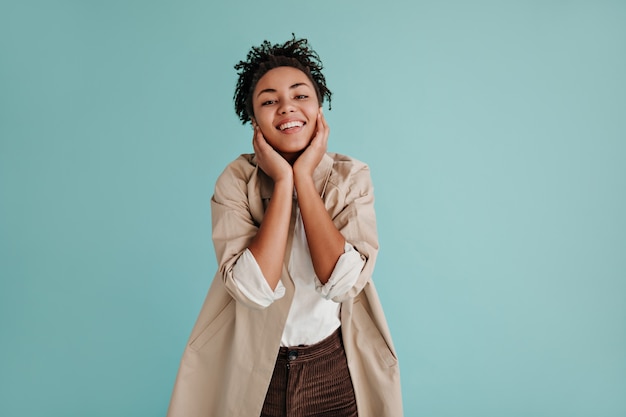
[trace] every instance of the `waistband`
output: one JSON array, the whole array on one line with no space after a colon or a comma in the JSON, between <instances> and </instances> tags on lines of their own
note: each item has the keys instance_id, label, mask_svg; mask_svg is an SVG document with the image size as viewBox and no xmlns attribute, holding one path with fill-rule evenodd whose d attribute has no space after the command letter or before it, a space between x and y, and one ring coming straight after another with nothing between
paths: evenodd
<instances>
[{"instance_id":1,"label":"waistband","mask_svg":"<svg viewBox=\"0 0 626 417\"><path fill-rule=\"evenodd\" d=\"M340 327L332 333L332 334L321 341L312 345L291 347L280 347L277 360L290 361L298 360L300 362L313 360L323 356L334 352L343 348L341 333L341 327Z\"/></svg>"}]
</instances>

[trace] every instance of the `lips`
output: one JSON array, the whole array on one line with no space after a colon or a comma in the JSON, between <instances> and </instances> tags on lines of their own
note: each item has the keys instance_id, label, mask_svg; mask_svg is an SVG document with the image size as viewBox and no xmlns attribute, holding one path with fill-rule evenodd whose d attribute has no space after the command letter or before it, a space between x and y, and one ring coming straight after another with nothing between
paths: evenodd
<instances>
[{"instance_id":1,"label":"lips","mask_svg":"<svg viewBox=\"0 0 626 417\"><path fill-rule=\"evenodd\" d=\"M302 127L305 123L302 121L290 121L279 124L277 127L280 131L284 131L289 129Z\"/></svg>"}]
</instances>

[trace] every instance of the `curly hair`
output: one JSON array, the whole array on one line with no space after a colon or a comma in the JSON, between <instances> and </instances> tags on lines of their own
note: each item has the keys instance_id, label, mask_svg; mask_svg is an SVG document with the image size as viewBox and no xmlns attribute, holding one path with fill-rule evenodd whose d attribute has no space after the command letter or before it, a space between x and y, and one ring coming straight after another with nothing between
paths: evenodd
<instances>
[{"instance_id":1,"label":"curly hair","mask_svg":"<svg viewBox=\"0 0 626 417\"><path fill-rule=\"evenodd\" d=\"M272 44L266 40L259 47L252 47L248 53L245 61L241 61L233 67L239 72L234 97L235 110L242 124L249 122L253 116L252 96L255 88L260 78L272 69L285 66L296 68L304 72L313 83L320 105L324 102L324 98L328 99L330 110L331 92L326 85L326 80L322 73L323 65L318 55L309 45L307 39L296 39L293 33L292 38L282 44Z\"/></svg>"}]
</instances>

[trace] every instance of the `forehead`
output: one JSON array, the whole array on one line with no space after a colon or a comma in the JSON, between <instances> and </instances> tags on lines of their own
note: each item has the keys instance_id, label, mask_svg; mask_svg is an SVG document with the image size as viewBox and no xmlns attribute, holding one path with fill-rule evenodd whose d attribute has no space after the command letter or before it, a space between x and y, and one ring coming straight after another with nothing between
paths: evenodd
<instances>
[{"instance_id":1,"label":"forehead","mask_svg":"<svg viewBox=\"0 0 626 417\"><path fill-rule=\"evenodd\" d=\"M297 84L304 84L310 87L313 86L308 76L302 71L293 67L284 66L282 67L278 67L270 70L260 78L255 87L255 92L257 92L269 89L278 90L291 87Z\"/></svg>"}]
</instances>

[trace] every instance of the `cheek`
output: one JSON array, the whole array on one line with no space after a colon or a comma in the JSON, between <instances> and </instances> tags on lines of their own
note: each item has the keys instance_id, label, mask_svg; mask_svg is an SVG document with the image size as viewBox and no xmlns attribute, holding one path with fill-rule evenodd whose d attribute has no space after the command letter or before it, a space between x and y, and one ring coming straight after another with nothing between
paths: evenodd
<instances>
[{"instance_id":1,"label":"cheek","mask_svg":"<svg viewBox=\"0 0 626 417\"><path fill-rule=\"evenodd\" d=\"M255 110L255 118L257 123L260 127L271 126L273 122L273 116L266 114L269 113L262 108L260 108Z\"/></svg>"},{"instance_id":2,"label":"cheek","mask_svg":"<svg viewBox=\"0 0 626 417\"><path fill-rule=\"evenodd\" d=\"M310 117L314 117L316 120L318 113L319 115L320 106L316 103L312 103L307 107L307 111Z\"/></svg>"},{"instance_id":3,"label":"cheek","mask_svg":"<svg viewBox=\"0 0 626 417\"><path fill-rule=\"evenodd\" d=\"M267 121L264 121L260 120L262 121L258 121L260 129L261 129L264 134L271 134L275 129L272 123Z\"/></svg>"}]
</instances>

